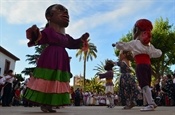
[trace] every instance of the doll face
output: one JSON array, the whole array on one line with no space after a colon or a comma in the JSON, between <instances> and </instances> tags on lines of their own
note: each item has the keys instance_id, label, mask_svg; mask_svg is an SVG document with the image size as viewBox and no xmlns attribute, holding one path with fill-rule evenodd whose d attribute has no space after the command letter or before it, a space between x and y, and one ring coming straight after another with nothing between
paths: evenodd
<instances>
[{"instance_id":1,"label":"doll face","mask_svg":"<svg viewBox=\"0 0 175 115\"><path fill-rule=\"evenodd\" d=\"M68 11L64 6L57 4L59 5L55 5L52 9L51 11L50 22L52 22L59 25L61 27L67 27L69 24L69 16Z\"/></svg>"},{"instance_id":2,"label":"doll face","mask_svg":"<svg viewBox=\"0 0 175 115\"><path fill-rule=\"evenodd\" d=\"M142 43L142 44L146 45L150 45L149 44L152 38L151 36L151 32L149 31L145 31L141 32L141 34L139 36L139 38Z\"/></svg>"}]
</instances>

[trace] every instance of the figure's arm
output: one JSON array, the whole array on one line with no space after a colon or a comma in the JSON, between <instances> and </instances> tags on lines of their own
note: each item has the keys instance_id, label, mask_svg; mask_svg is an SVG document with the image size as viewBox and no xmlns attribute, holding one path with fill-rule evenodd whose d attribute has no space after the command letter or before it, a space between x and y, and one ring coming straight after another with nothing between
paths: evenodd
<instances>
[{"instance_id":1,"label":"figure's arm","mask_svg":"<svg viewBox=\"0 0 175 115\"><path fill-rule=\"evenodd\" d=\"M106 78L113 78L113 73L114 72L110 71L105 72L107 73L99 74L99 78L101 79Z\"/></svg>"},{"instance_id":2,"label":"figure's arm","mask_svg":"<svg viewBox=\"0 0 175 115\"><path fill-rule=\"evenodd\" d=\"M162 51L160 49L156 49L151 43L150 46L149 52L150 58L157 58L161 56L162 55Z\"/></svg>"},{"instance_id":3,"label":"figure's arm","mask_svg":"<svg viewBox=\"0 0 175 115\"><path fill-rule=\"evenodd\" d=\"M67 48L72 49L78 49L82 48L82 50L87 50L88 48L88 41L87 40L89 36L89 33L87 33L83 34L79 39L74 39L69 35L68 34L66 35L68 38L68 44Z\"/></svg>"},{"instance_id":4,"label":"figure's arm","mask_svg":"<svg viewBox=\"0 0 175 115\"><path fill-rule=\"evenodd\" d=\"M53 28L48 27L44 29L41 32L39 29L36 25L33 25L33 26L26 30L26 34L27 38L31 41L28 42L28 45L29 47L37 45L48 44L53 44L62 46L66 46L67 44L67 40L65 35L61 34L55 32Z\"/></svg>"},{"instance_id":5,"label":"figure's arm","mask_svg":"<svg viewBox=\"0 0 175 115\"><path fill-rule=\"evenodd\" d=\"M67 34L65 35L55 32L53 28L47 28L43 30L42 33L42 39L37 43L40 44L44 44L42 43L46 42L50 44L53 44L68 48L73 49L78 49L86 46L84 45L87 45L87 39L89 36L89 34L87 33L83 34L79 39L75 39L71 37L71 36Z\"/></svg>"},{"instance_id":6,"label":"figure's arm","mask_svg":"<svg viewBox=\"0 0 175 115\"><path fill-rule=\"evenodd\" d=\"M39 29L36 25L33 25L33 26L26 30L26 36L30 41L29 40L28 45L29 47L37 45L46 44L53 44L65 47L72 49L74 49L85 48L87 51L88 46L87 39L89 36L89 34L87 33L83 34L79 39L74 39L70 36L69 35L65 35L55 32L53 28L48 27L44 29L41 32Z\"/></svg>"},{"instance_id":7,"label":"figure's arm","mask_svg":"<svg viewBox=\"0 0 175 115\"><path fill-rule=\"evenodd\" d=\"M135 40L133 40L129 42L117 42L115 45L117 49L121 50L125 50L130 51L134 48L135 42Z\"/></svg>"},{"instance_id":8,"label":"figure's arm","mask_svg":"<svg viewBox=\"0 0 175 115\"><path fill-rule=\"evenodd\" d=\"M100 79L106 78L106 77L105 73L101 74L98 74Z\"/></svg>"},{"instance_id":9,"label":"figure's arm","mask_svg":"<svg viewBox=\"0 0 175 115\"><path fill-rule=\"evenodd\" d=\"M77 39L73 39L70 35L66 35L68 39L68 43L67 48L72 49L80 49L83 43L81 39L82 38Z\"/></svg>"}]
</instances>

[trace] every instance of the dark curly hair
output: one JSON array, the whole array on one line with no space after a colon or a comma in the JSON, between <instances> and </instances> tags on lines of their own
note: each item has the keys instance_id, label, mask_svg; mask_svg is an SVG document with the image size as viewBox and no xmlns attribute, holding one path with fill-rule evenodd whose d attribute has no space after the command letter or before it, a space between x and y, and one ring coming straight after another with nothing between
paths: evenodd
<instances>
[{"instance_id":1,"label":"dark curly hair","mask_svg":"<svg viewBox=\"0 0 175 115\"><path fill-rule=\"evenodd\" d=\"M52 16L53 14L51 12L52 8L58 5L59 4L54 4L50 6L46 9L45 14L46 19L49 20L47 18L48 16Z\"/></svg>"},{"instance_id":2,"label":"dark curly hair","mask_svg":"<svg viewBox=\"0 0 175 115\"><path fill-rule=\"evenodd\" d=\"M106 60L105 63L104 69L107 71L112 70L112 69L114 66L114 62L111 60Z\"/></svg>"}]
</instances>

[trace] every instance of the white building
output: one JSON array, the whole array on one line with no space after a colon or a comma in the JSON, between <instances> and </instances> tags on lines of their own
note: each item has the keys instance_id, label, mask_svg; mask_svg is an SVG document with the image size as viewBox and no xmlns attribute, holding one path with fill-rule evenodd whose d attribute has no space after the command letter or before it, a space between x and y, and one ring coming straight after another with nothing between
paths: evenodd
<instances>
[{"instance_id":1,"label":"white building","mask_svg":"<svg viewBox=\"0 0 175 115\"><path fill-rule=\"evenodd\" d=\"M20 59L8 51L2 47L0 45L0 76L3 76L6 72L6 71L10 70L14 70L15 68L16 61L19 61Z\"/></svg>"}]
</instances>

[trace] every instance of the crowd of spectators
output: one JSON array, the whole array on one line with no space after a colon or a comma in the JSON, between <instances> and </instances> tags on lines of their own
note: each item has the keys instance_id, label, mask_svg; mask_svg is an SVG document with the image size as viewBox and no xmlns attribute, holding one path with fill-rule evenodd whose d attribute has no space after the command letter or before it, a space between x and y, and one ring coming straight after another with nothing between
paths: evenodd
<instances>
[{"instance_id":1,"label":"crowd of spectators","mask_svg":"<svg viewBox=\"0 0 175 115\"><path fill-rule=\"evenodd\" d=\"M172 75L168 74L169 75L162 76L161 79L156 81L152 87L152 91L153 97L155 101L158 106L175 106L175 74ZM100 93L88 91L83 92L80 88L77 88L75 91L72 87L71 89L70 93L71 105L72 106L104 106L109 104L109 102L106 98L106 97L105 93L99 92ZM7 106L21 106L21 105L26 107L27 106L36 106L38 105L34 105L24 100L23 99L23 94L25 93L26 85L29 79L28 77L24 83L20 83L19 81L15 79L13 82L12 89L10 95L9 94L10 100L10 105ZM145 102L144 101L141 90L140 93L136 102L137 102L137 106L143 106ZM116 92L113 96L113 98L115 106L119 106L122 105L118 96ZM4 87L1 87L0 90L1 91L0 100L1 106L2 104L2 99Z\"/></svg>"},{"instance_id":2,"label":"crowd of spectators","mask_svg":"<svg viewBox=\"0 0 175 115\"><path fill-rule=\"evenodd\" d=\"M156 81L154 84L151 88L153 97L155 101L158 106L175 106L175 74L171 75L172 74L168 74L166 75L161 77L161 79ZM71 95L72 105L77 106L83 105L87 106L96 105L108 105L108 101L105 94L101 92L100 93L88 91L83 92L81 89L77 88L74 92L72 88ZM137 106L141 106L146 105L146 103L143 97L141 90L140 91L140 92L136 101L137 105ZM123 105L122 104L120 100L120 97L119 97L116 92L113 96L114 104L117 106Z\"/></svg>"}]
</instances>

